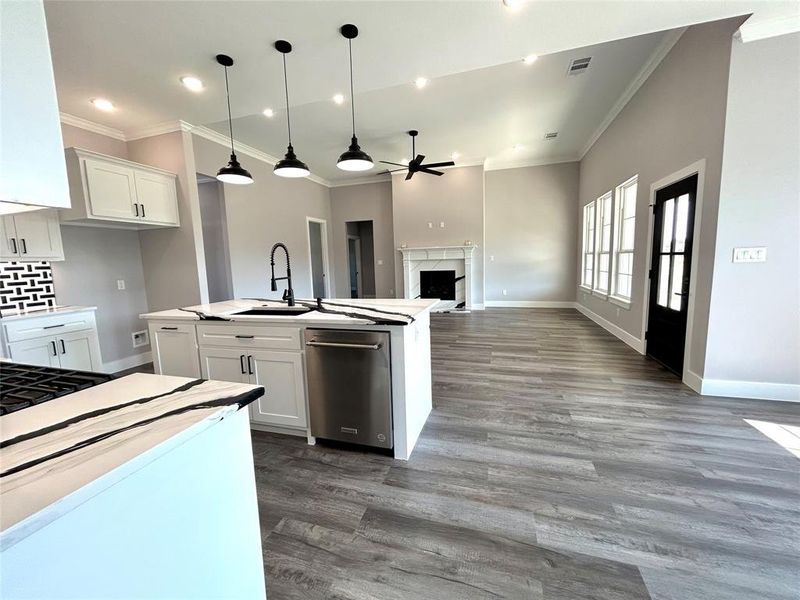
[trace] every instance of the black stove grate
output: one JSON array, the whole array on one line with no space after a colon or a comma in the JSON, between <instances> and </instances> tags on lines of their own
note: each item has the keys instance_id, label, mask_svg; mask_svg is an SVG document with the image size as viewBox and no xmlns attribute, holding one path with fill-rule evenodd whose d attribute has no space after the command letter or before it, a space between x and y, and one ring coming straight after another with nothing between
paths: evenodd
<instances>
[{"instance_id":1,"label":"black stove grate","mask_svg":"<svg viewBox=\"0 0 800 600\"><path fill-rule=\"evenodd\" d=\"M113 375L106 374L10 363L1 363L0 368L0 415L13 412L103 383L113 379Z\"/></svg>"}]
</instances>

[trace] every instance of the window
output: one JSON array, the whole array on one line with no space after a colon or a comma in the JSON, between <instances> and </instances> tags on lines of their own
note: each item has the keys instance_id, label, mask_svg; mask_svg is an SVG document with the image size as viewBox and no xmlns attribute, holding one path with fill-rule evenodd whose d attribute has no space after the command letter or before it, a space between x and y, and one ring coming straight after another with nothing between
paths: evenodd
<instances>
[{"instance_id":1,"label":"window","mask_svg":"<svg viewBox=\"0 0 800 600\"><path fill-rule=\"evenodd\" d=\"M581 285L590 289L593 287L594 279L594 263L595 233L595 203L594 201L584 206L583 213L583 217L582 272Z\"/></svg>"},{"instance_id":2,"label":"window","mask_svg":"<svg viewBox=\"0 0 800 600\"><path fill-rule=\"evenodd\" d=\"M597 236L595 247L595 281L594 290L604 295L608 295L611 266L612 230L612 219L613 197L611 191L597 200L596 214L597 222L596 228Z\"/></svg>"},{"instance_id":3,"label":"window","mask_svg":"<svg viewBox=\"0 0 800 600\"><path fill-rule=\"evenodd\" d=\"M634 177L617 187L615 199L615 222L613 268L612 285L612 296L623 301L630 302L631 296L633 267L636 200L638 184L638 175Z\"/></svg>"}]
</instances>

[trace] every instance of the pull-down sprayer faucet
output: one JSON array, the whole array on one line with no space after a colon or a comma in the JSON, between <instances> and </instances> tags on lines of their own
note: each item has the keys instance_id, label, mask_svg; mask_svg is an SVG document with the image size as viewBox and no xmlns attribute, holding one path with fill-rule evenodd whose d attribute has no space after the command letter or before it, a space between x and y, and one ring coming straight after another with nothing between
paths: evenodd
<instances>
[{"instance_id":1,"label":"pull-down sprayer faucet","mask_svg":"<svg viewBox=\"0 0 800 600\"><path fill-rule=\"evenodd\" d=\"M273 245L270 255L271 273L271 291L277 291L277 281L282 280L287 280L288 285L288 289L284 290L282 298L288 302L288 306L295 306L294 292L292 286L290 260L288 250L285 244L280 242ZM275 253L278 248L282 248L286 256L286 276L275 278Z\"/></svg>"}]
</instances>

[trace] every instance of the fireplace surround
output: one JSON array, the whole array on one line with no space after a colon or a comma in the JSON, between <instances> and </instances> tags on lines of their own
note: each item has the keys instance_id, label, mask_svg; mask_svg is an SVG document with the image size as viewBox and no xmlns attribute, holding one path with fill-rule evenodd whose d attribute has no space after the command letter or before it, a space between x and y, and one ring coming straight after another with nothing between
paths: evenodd
<instances>
[{"instance_id":1,"label":"fireplace surround","mask_svg":"<svg viewBox=\"0 0 800 600\"><path fill-rule=\"evenodd\" d=\"M450 299L440 298L440 303L432 310L437 311L447 311L472 308L473 262L474 245L457 246L405 247L398 248L403 258L403 276L404 298L411 299L422 297L421 274L424 270L437 272L448 271L453 272L453 279L455 286L454 297Z\"/></svg>"}]
</instances>

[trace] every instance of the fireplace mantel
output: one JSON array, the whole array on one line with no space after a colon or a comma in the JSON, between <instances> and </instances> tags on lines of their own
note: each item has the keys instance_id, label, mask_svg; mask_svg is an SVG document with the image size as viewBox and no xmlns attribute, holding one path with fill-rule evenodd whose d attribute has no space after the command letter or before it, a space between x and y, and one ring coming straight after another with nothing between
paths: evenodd
<instances>
[{"instance_id":1,"label":"fireplace mantel","mask_svg":"<svg viewBox=\"0 0 800 600\"><path fill-rule=\"evenodd\" d=\"M419 277L420 270L443 270L456 269L458 279L463 275L463 307L468 310L472 308L472 286L473 254L477 246L473 245L457 246L399 247L398 251L402 253L403 261L404 298L415 298L419 291L420 284ZM458 301L442 301L438 310L448 310L457 307Z\"/></svg>"}]
</instances>

